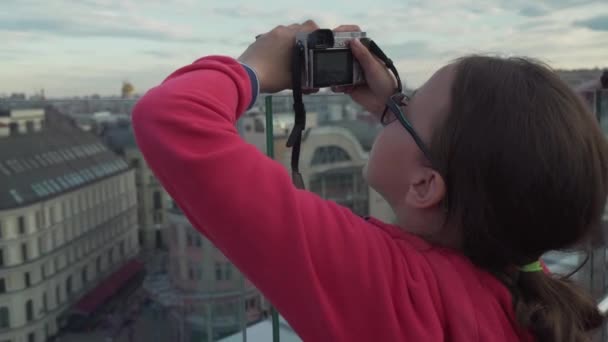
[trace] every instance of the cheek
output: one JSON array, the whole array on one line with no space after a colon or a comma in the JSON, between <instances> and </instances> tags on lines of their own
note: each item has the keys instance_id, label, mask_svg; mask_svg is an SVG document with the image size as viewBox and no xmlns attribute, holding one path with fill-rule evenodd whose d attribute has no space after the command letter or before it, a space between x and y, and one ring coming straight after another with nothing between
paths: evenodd
<instances>
[{"instance_id":1,"label":"cheek","mask_svg":"<svg viewBox=\"0 0 608 342\"><path fill-rule=\"evenodd\" d=\"M394 132L389 131L390 127L382 131L376 140L372 148L367 165L363 169L365 179L372 188L386 198L391 197L390 193L396 191L401 191L403 187L407 185L407 167L408 163L406 159L408 153L406 143L405 145L403 135L399 135Z\"/></svg>"}]
</instances>

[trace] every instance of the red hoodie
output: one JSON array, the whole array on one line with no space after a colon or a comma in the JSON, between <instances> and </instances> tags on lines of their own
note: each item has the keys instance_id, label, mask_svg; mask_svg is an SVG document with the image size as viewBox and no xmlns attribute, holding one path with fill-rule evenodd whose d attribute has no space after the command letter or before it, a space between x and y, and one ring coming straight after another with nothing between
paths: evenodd
<instances>
[{"instance_id":1,"label":"red hoodie","mask_svg":"<svg viewBox=\"0 0 608 342\"><path fill-rule=\"evenodd\" d=\"M515 321L510 293L496 278L472 265L467 258L455 251L437 247L392 225L359 217L346 208L307 191L295 189L288 173L282 165L264 155L240 137L234 124L255 97L251 80L243 66L230 57L205 57L173 73L161 85L150 90L136 105L132 118L138 144L151 168L193 225L216 245L256 286L271 301L304 341L494 341L532 340L529 334L518 328Z\"/></svg>"}]
</instances>

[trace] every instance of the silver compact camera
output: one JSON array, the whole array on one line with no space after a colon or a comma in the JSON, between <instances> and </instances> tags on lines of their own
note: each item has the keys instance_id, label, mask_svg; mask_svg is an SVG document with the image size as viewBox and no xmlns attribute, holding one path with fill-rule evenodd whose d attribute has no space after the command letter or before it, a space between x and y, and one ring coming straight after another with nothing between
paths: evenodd
<instances>
[{"instance_id":1,"label":"silver compact camera","mask_svg":"<svg viewBox=\"0 0 608 342\"><path fill-rule=\"evenodd\" d=\"M336 32L326 29L320 29L309 33L298 33L296 36L296 43L303 47L302 56L300 63L302 89L311 89L335 86L345 86L356 85L365 83L364 75L360 66L353 56L349 46L347 44L348 40L359 39L366 47L369 41L365 32Z\"/></svg>"}]
</instances>

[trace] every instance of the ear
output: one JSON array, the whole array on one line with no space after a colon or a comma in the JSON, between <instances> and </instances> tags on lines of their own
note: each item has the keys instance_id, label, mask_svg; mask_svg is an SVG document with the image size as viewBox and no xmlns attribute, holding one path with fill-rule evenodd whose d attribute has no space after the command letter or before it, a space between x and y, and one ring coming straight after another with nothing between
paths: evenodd
<instances>
[{"instance_id":1,"label":"ear","mask_svg":"<svg viewBox=\"0 0 608 342\"><path fill-rule=\"evenodd\" d=\"M435 170L428 168L422 168L414 175L406 196L406 203L411 207L423 209L430 208L439 204L444 199L446 191L445 183L441 175Z\"/></svg>"}]
</instances>

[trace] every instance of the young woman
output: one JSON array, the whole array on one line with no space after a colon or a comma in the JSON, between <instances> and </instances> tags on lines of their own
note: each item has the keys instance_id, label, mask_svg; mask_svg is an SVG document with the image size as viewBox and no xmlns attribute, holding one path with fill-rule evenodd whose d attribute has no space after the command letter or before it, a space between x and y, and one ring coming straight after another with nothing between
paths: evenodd
<instances>
[{"instance_id":1,"label":"young woman","mask_svg":"<svg viewBox=\"0 0 608 342\"><path fill-rule=\"evenodd\" d=\"M603 321L591 298L568 282L544 273L538 259L543 253L579 242L598 226L606 200L608 163L606 143L596 121L576 95L545 66L525 59L465 57L438 70L410 101L397 93L390 73L357 41L351 41L351 49L365 71L367 86L344 90L387 125L376 139L365 172L366 181L388 201L398 218L397 226L359 217L346 208L294 187L285 169L239 137L234 122L254 103L258 92L271 93L290 88L290 57L296 32L316 30L316 23L309 21L301 25L281 26L258 38L238 59L210 55L178 70L140 100L132 115L138 144L154 172L195 227L210 240L264 293L305 341L584 341ZM356 26L341 26L337 30L359 30Z\"/></svg>"}]
</instances>

